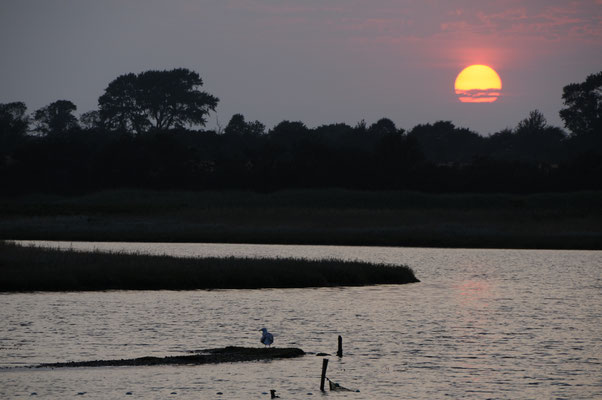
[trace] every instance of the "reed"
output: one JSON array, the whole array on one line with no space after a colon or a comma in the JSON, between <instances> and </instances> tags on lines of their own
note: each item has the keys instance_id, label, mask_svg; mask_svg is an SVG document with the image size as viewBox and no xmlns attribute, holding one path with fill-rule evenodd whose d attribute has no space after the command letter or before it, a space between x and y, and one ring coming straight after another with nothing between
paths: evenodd
<instances>
[{"instance_id":1,"label":"reed","mask_svg":"<svg viewBox=\"0 0 602 400\"><path fill-rule=\"evenodd\" d=\"M400 284L418 282L411 268L404 266L395 266L343 260L310 260L290 258L182 258L121 253L83 252L16 245L12 243L0 242L0 292L25 291L85 291L108 290L163 290L286 288L344 286L358 286L380 284Z\"/></svg>"}]
</instances>

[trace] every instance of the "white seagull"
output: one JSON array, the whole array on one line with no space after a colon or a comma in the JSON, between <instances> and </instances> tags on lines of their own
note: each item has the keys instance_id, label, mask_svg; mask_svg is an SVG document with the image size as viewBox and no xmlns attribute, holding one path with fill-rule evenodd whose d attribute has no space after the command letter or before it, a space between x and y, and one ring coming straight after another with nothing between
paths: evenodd
<instances>
[{"instance_id":1,"label":"white seagull","mask_svg":"<svg viewBox=\"0 0 602 400\"><path fill-rule=\"evenodd\" d=\"M272 334L268 332L266 328L262 328L261 331L263 332L260 342L266 346L270 346L273 342L273 336Z\"/></svg>"}]
</instances>

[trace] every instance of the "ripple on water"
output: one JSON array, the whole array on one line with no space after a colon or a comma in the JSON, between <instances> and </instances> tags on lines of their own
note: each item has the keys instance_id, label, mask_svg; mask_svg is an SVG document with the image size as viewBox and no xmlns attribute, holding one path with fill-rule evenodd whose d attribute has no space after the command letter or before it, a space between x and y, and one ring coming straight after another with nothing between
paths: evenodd
<instances>
[{"instance_id":1,"label":"ripple on water","mask_svg":"<svg viewBox=\"0 0 602 400\"><path fill-rule=\"evenodd\" d=\"M138 250L191 256L224 254L323 257L328 256L409 264L423 283L409 285L348 288L194 291L0 294L0 367L11 367L58 361L162 356L234 344L250 346L259 345L259 329L265 326L274 333L276 345L300 347L307 351L335 354L337 335L344 337L345 358L330 357L328 375L345 386L362 390L359 394L339 394L341 398L526 398L602 398L600 346L602 342L602 301L599 295L602 252L380 248L322 246L152 245ZM228 399L258 398L274 387L283 398L299 398L317 390L322 358L311 355L296 360L205 366L49 370L23 369L0 369L0 397L28 396L35 391L41 397L69 397L85 391L85 397L122 398L128 391L135 397L151 398L212 396L219 391Z\"/></svg>"}]
</instances>

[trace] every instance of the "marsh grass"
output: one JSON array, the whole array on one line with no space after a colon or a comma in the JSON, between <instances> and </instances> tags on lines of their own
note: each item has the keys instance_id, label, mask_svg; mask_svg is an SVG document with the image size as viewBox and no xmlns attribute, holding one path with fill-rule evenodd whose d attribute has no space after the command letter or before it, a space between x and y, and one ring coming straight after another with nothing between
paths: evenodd
<instances>
[{"instance_id":1,"label":"marsh grass","mask_svg":"<svg viewBox=\"0 0 602 400\"><path fill-rule=\"evenodd\" d=\"M271 259L267 258L182 258L121 253L87 252L20 246L12 243L0 242L0 291L83 291L106 290L182 290L203 289L276 288L346 286L358 286L380 284L400 284L418 282L412 270L406 266L394 266L342 260L309 260L290 258Z\"/></svg>"}]
</instances>

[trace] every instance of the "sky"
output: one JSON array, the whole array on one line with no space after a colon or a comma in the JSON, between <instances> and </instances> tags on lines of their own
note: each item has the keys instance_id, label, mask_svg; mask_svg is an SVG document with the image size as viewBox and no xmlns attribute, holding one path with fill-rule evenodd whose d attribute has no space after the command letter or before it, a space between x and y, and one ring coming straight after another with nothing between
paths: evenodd
<instances>
[{"instance_id":1,"label":"sky","mask_svg":"<svg viewBox=\"0 0 602 400\"><path fill-rule=\"evenodd\" d=\"M562 107L562 87L570 83L584 81L588 75L602 70L602 0L573 1L567 0L455 0L110 0L0 0L0 103L24 100L30 113L58 99L73 100L80 114L97 108L97 99L112 80L124 73L185 67L198 72L204 81L203 89L220 99L216 112L210 115L207 127L225 126L233 114L240 113L248 120L260 120L269 128L284 120L301 121L310 127L341 122L354 125L363 119L368 125L385 116L407 131L417 124L447 120L485 135L514 126L533 109L541 110L551 125L564 126L557 113ZM461 103L456 96L453 82L462 69L472 64L485 64L496 70L502 79L501 97L493 103Z\"/></svg>"}]
</instances>

